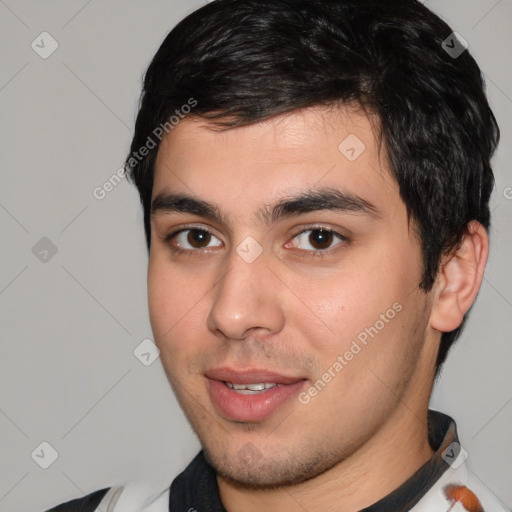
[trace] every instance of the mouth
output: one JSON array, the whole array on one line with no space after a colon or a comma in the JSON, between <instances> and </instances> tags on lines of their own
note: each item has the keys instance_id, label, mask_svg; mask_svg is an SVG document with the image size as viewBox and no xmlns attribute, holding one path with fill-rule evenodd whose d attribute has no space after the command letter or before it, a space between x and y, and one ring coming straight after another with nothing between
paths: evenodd
<instances>
[{"instance_id":1,"label":"mouth","mask_svg":"<svg viewBox=\"0 0 512 512\"><path fill-rule=\"evenodd\" d=\"M219 414L227 420L242 422L254 422L263 421L285 405L293 396L298 394L304 387L307 379L302 377L286 376L278 373L265 370L236 370L229 368L218 368L206 372L205 376L209 385L208 389L211 401Z\"/></svg>"},{"instance_id":2,"label":"mouth","mask_svg":"<svg viewBox=\"0 0 512 512\"><path fill-rule=\"evenodd\" d=\"M276 383L264 383L242 384L237 384L230 382L224 382L227 387L231 389L240 394L257 394L273 388L279 385Z\"/></svg>"}]
</instances>

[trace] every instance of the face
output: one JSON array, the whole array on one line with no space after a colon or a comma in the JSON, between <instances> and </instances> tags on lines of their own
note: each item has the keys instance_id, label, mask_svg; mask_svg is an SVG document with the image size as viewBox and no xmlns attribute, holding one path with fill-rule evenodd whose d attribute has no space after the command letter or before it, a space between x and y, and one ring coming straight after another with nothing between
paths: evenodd
<instances>
[{"instance_id":1,"label":"face","mask_svg":"<svg viewBox=\"0 0 512 512\"><path fill-rule=\"evenodd\" d=\"M155 167L148 281L150 319L163 366L180 404L218 473L241 484L261 487L303 481L320 474L358 451L396 416L405 397L421 396L414 387L426 337L429 296L418 289L422 270L420 246L408 221L406 210L374 134L371 120L362 112L346 107L304 109L248 126L220 132L212 130L206 121L187 117L162 140Z\"/></svg>"}]
</instances>

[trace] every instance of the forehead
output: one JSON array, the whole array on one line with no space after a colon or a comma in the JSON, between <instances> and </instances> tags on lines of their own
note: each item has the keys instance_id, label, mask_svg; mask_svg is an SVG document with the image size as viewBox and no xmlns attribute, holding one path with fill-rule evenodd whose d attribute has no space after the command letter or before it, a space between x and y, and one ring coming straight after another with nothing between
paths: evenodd
<instances>
[{"instance_id":1,"label":"forehead","mask_svg":"<svg viewBox=\"0 0 512 512\"><path fill-rule=\"evenodd\" d=\"M376 134L376 121L360 110L349 106L310 107L274 117L261 122L221 131L205 120L195 117L185 118L164 137L160 145L155 166L153 198L160 194L172 192L205 199L219 206L228 213L249 216L249 211L258 209L261 220L261 206L306 190L311 191L323 188L337 189L346 194L358 197L381 210L401 203L396 182L392 177L385 156Z\"/></svg>"}]
</instances>

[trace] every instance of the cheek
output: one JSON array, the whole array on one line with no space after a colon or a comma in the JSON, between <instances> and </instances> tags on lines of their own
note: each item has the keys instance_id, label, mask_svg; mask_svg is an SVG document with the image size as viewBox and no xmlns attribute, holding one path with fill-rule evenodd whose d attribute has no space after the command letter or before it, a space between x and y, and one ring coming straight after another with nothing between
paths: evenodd
<instances>
[{"instance_id":1,"label":"cheek","mask_svg":"<svg viewBox=\"0 0 512 512\"><path fill-rule=\"evenodd\" d=\"M162 271L162 265L159 264L158 258L151 253L149 261L147 279L149 315L153 333L155 337L155 341L158 345L166 330L172 326L172 319L169 314L172 310L175 299L175 295L171 293L170 283L168 277Z\"/></svg>"},{"instance_id":2,"label":"cheek","mask_svg":"<svg viewBox=\"0 0 512 512\"><path fill-rule=\"evenodd\" d=\"M348 339L344 339L344 347L343 357L347 362L342 371L344 384L349 391L348 396L364 396L364 400L370 400L372 396L382 399L391 400L402 393L403 388L411 377L421 356L425 338L426 321L422 314L425 298L420 290L411 294L407 294L407 298L397 295L400 299L392 303L383 302L374 315L365 317L352 329L353 335Z\"/></svg>"},{"instance_id":3,"label":"cheek","mask_svg":"<svg viewBox=\"0 0 512 512\"><path fill-rule=\"evenodd\" d=\"M148 288L148 303L151 326L157 346L164 352L173 349L174 345L179 344L182 348L186 347L186 338L183 337L183 333L187 333L190 338L190 329L194 324L194 319L201 304L201 299L207 292L206 288L201 286L201 279L192 274L180 272L178 267L172 267L161 255L150 255L147 284Z\"/></svg>"},{"instance_id":4,"label":"cheek","mask_svg":"<svg viewBox=\"0 0 512 512\"><path fill-rule=\"evenodd\" d=\"M380 272L362 271L347 268L347 272L334 273L331 277L314 282L310 282L308 287L298 281L294 287L297 296L304 297L304 302L308 307L309 312L301 305L295 310L289 308L288 315L306 330L306 339L313 340L326 350L342 350L361 334L360 338L364 339L365 329L370 328L376 324L379 331L388 326L397 316L396 309L400 309L407 286L400 282L400 278L395 280L389 279L384 283L379 280ZM384 314L384 321L380 318Z\"/></svg>"},{"instance_id":5,"label":"cheek","mask_svg":"<svg viewBox=\"0 0 512 512\"><path fill-rule=\"evenodd\" d=\"M393 253L384 246L377 254L373 253L370 258L363 253L330 277L326 276L306 284L299 279L293 284L298 296L304 297L310 311L306 316L290 308L287 315L299 326L310 350L315 352L322 372L328 371L342 357L343 370L335 373L346 377L337 378L338 383L356 389L364 379L363 387L371 384L368 375L369 369L388 375L399 372L404 365L410 365L411 357L419 351L418 344L424 333L417 332L419 319L417 313L423 310L421 293L417 288L421 269L409 262L405 251ZM419 339L416 343L412 338Z\"/></svg>"}]
</instances>

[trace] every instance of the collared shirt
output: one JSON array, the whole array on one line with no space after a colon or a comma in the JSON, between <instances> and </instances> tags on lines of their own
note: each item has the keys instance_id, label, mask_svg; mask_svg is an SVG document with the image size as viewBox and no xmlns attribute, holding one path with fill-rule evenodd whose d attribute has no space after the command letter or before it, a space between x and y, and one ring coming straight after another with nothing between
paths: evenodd
<instances>
[{"instance_id":1,"label":"collared shirt","mask_svg":"<svg viewBox=\"0 0 512 512\"><path fill-rule=\"evenodd\" d=\"M455 422L447 415L431 410L428 417L429 442L435 452L432 457L399 487L372 505L359 512L505 512L506 508L492 492L469 469L466 461L467 453L459 443ZM170 486L166 485L159 487L155 484L136 482L122 486L103 489L77 500L63 504L46 512L226 512L220 498L215 471L207 462L201 450L184 471L175 478Z\"/></svg>"}]
</instances>

